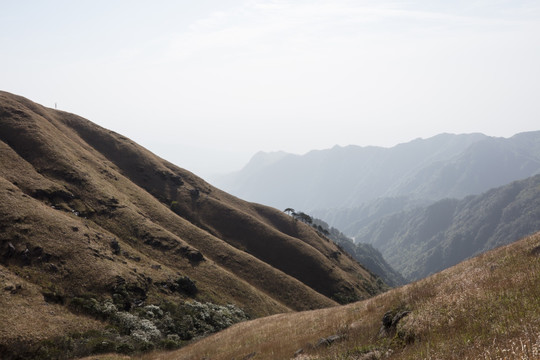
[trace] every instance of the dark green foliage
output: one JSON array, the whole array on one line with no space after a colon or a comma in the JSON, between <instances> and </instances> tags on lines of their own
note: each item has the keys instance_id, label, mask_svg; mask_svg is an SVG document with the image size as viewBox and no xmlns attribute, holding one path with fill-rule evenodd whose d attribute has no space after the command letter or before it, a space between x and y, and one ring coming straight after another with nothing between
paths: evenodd
<instances>
[{"instance_id":1,"label":"dark green foliage","mask_svg":"<svg viewBox=\"0 0 540 360\"><path fill-rule=\"evenodd\" d=\"M16 354L12 354L8 352L2 353L2 359L25 359L62 360L82 357L92 354L96 354L112 352L119 352L127 354L135 352L135 348L133 344L122 343L126 341L120 337L117 332L109 330L103 331L92 330L82 334L76 333L68 336L58 337L41 341L34 345L27 345L18 350Z\"/></svg>"},{"instance_id":2,"label":"dark green foliage","mask_svg":"<svg viewBox=\"0 0 540 360\"><path fill-rule=\"evenodd\" d=\"M46 291L42 293L44 294L43 295L44 299L46 302L60 304L64 304L65 300L65 296L58 292L54 292Z\"/></svg>"},{"instance_id":3,"label":"dark green foliage","mask_svg":"<svg viewBox=\"0 0 540 360\"><path fill-rule=\"evenodd\" d=\"M73 311L77 313L81 313L90 315L97 318L103 319L104 317L101 310L101 306L99 302L95 298L91 297L75 297L70 300L69 304L69 308Z\"/></svg>"},{"instance_id":4,"label":"dark green foliage","mask_svg":"<svg viewBox=\"0 0 540 360\"><path fill-rule=\"evenodd\" d=\"M135 346L132 344L125 342L127 343L120 343L116 348L116 352L123 354L130 354L134 352L135 350Z\"/></svg>"},{"instance_id":5,"label":"dark green foliage","mask_svg":"<svg viewBox=\"0 0 540 360\"><path fill-rule=\"evenodd\" d=\"M291 208L287 208L283 211L286 213L292 216L295 220L299 220L307 224L311 225L313 221L312 217L308 215L303 212L297 212L293 209Z\"/></svg>"},{"instance_id":6,"label":"dark green foliage","mask_svg":"<svg viewBox=\"0 0 540 360\"><path fill-rule=\"evenodd\" d=\"M302 212L300 212L296 214L296 217L301 221L307 224L312 224L313 218L308 215Z\"/></svg>"},{"instance_id":7,"label":"dark green foliage","mask_svg":"<svg viewBox=\"0 0 540 360\"><path fill-rule=\"evenodd\" d=\"M198 291L194 280L190 279L188 276L183 276L178 278L175 282L177 288L176 290L181 292L187 295L192 296L196 295Z\"/></svg>"},{"instance_id":8,"label":"dark green foliage","mask_svg":"<svg viewBox=\"0 0 540 360\"><path fill-rule=\"evenodd\" d=\"M118 241L115 239L110 242L110 246L114 255L119 255L121 251L121 248Z\"/></svg>"},{"instance_id":9,"label":"dark green foliage","mask_svg":"<svg viewBox=\"0 0 540 360\"><path fill-rule=\"evenodd\" d=\"M158 347L167 350L172 350L177 348L180 347L181 342L180 341L176 341L172 339L166 338L168 339L164 339L159 342Z\"/></svg>"},{"instance_id":10,"label":"dark green foliage","mask_svg":"<svg viewBox=\"0 0 540 360\"><path fill-rule=\"evenodd\" d=\"M92 338L89 342L88 344L90 348L91 353L97 354L102 353L115 352L117 348L117 346L115 342L111 340L110 340L106 337L98 337L96 338Z\"/></svg>"},{"instance_id":11,"label":"dark green foliage","mask_svg":"<svg viewBox=\"0 0 540 360\"><path fill-rule=\"evenodd\" d=\"M290 215L291 215L295 214L295 210L291 208L287 208L283 211L286 213Z\"/></svg>"}]
</instances>

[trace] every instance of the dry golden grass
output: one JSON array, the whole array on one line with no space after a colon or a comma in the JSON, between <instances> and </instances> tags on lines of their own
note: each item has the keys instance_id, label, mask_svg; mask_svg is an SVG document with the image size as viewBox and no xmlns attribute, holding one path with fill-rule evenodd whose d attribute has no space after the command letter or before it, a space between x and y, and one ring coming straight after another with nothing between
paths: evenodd
<instances>
[{"instance_id":1,"label":"dry golden grass","mask_svg":"<svg viewBox=\"0 0 540 360\"><path fill-rule=\"evenodd\" d=\"M296 359L378 359L540 359L540 257L532 250L540 248L540 233L513 244L487 253L423 280L388 292L368 300L344 306L312 311L278 315L238 324L222 332L201 340L175 352L149 354L141 358L145 360L204 359L291 359L299 348L305 351ZM398 323L396 335L390 338L378 337L382 317L385 312L394 309L407 309L412 312ZM344 335L344 340L327 347L313 348L319 339L335 334Z\"/></svg>"},{"instance_id":2,"label":"dry golden grass","mask_svg":"<svg viewBox=\"0 0 540 360\"><path fill-rule=\"evenodd\" d=\"M531 254L532 249L540 245L540 236L536 235L512 245L501 248L460 264L418 284L430 287L431 294L415 302L415 311L401 324L403 331L410 331L416 338L414 346L408 347L402 354L417 359L418 353L424 354L426 358L445 358L464 359L509 357L511 353L505 354L510 348L515 354L515 358L533 359L533 349L540 339L540 262L537 256ZM519 351L515 344L523 345Z\"/></svg>"},{"instance_id":3,"label":"dry golden grass","mask_svg":"<svg viewBox=\"0 0 540 360\"><path fill-rule=\"evenodd\" d=\"M40 288L18 276L0 264L0 325L0 345L19 343L22 347L26 343L35 343L53 336L62 336L72 333L83 332L94 329L102 329L106 325L101 322L85 317L74 315L63 306L45 302Z\"/></svg>"},{"instance_id":4,"label":"dry golden grass","mask_svg":"<svg viewBox=\"0 0 540 360\"><path fill-rule=\"evenodd\" d=\"M329 335L341 331L340 324L344 324L348 315L348 311L337 312L337 307L322 310L302 312L290 314L280 314L265 318L237 324L226 331L215 335L189 346L180 353L163 354L154 356L148 356L143 358L162 359L173 359L208 358L218 360L222 359L241 358L255 352L258 358L264 354L265 358L282 359L287 358L297 350L305 346L322 333ZM338 309L345 310L344 306ZM332 312L332 317L328 316Z\"/></svg>"},{"instance_id":5,"label":"dry golden grass","mask_svg":"<svg viewBox=\"0 0 540 360\"><path fill-rule=\"evenodd\" d=\"M205 298L237 303L255 316L266 315L291 309L302 310L335 305L335 298L342 294L354 298L364 298L380 290L374 277L347 256L332 257L338 250L335 245L322 239L308 227L294 222L280 211L240 200L213 187L194 175L163 160L123 136L107 130L75 115L45 108L31 101L0 91L1 129L0 140L0 176L31 196L37 192L68 191L74 198L59 203L57 208L88 214L91 225L96 225L96 231L117 238L122 247L131 246L135 256L150 258L159 264L184 273L195 279L206 290ZM174 252L180 248L201 251L212 266L196 266ZM129 268L154 278L150 272L136 264L129 264ZM158 239L158 248L144 244L147 239ZM173 200L178 204L176 214L169 209ZM5 209L15 215L16 209ZM107 248L109 239L101 242ZM40 199L50 205L50 199Z\"/></svg>"},{"instance_id":6,"label":"dry golden grass","mask_svg":"<svg viewBox=\"0 0 540 360\"><path fill-rule=\"evenodd\" d=\"M97 355L81 358L79 359L81 360L127 360L131 358L129 356L114 354L99 354L101 355Z\"/></svg>"}]
</instances>

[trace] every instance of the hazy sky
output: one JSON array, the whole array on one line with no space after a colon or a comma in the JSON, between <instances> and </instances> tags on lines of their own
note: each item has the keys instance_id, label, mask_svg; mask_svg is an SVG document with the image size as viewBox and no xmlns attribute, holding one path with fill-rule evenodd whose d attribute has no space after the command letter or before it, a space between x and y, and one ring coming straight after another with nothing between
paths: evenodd
<instances>
[{"instance_id":1,"label":"hazy sky","mask_svg":"<svg viewBox=\"0 0 540 360\"><path fill-rule=\"evenodd\" d=\"M21 95L44 105L72 112L127 136L161 156L204 177L213 173L240 169L257 150L302 153L312 150L347 144L389 146L442 132L461 133L477 132L506 137L522 131L540 130L540 1L498 0L343 1L265 1L261 0L171 1L30 1L0 0L0 89Z\"/></svg>"}]
</instances>

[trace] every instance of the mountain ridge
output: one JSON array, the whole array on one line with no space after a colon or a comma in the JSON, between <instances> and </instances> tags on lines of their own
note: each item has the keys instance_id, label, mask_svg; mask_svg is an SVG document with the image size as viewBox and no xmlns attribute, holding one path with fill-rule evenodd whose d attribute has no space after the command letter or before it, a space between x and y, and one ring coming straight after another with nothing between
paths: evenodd
<instances>
[{"instance_id":1,"label":"mountain ridge","mask_svg":"<svg viewBox=\"0 0 540 360\"><path fill-rule=\"evenodd\" d=\"M240 197L281 208L294 207L312 213L334 209L358 207L381 198L406 196L414 200L425 201L435 201L447 197L459 198L537 174L540 170L540 131L517 134L509 138L491 137L478 133L456 135L445 133L426 139L418 139L389 148L349 146L309 152L303 155L285 155L268 165L257 167L253 165L255 158L250 162L256 170L246 174L242 170L214 180L217 185Z\"/></svg>"},{"instance_id":2,"label":"mountain ridge","mask_svg":"<svg viewBox=\"0 0 540 360\"><path fill-rule=\"evenodd\" d=\"M189 172L163 160L124 136L98 126L76 115L43 107L25 98L0 91L0 255L1 305L0 318L2 337L0 353L24 351L47 351L54 336L69 336L68 331L98 331L110 344L119 341L127 347L143 345L134 341L137 328L124 329L115 335L106 332L95 316L112 323L113 327L125 324L118 319L128 317L139 319L145 314L132 313L143 306L158 306L175 320L179 310L169 304L196 301L220 305L233 304L252 317L303 309L326 307L371 296L386 288L381 281L309 227L270 207L243 201L216 188ZM8 331L7 324L31 323L30 312L22 312L15 306L22 297L30 295L35 308L52 305L58 315L44 313L39 319L44 323L64 323L56 334L47 326L38 326L25 334ZM163 324L152 333L165 337L170 328ZM192 328L189 333L180 333L182 339L193 337L202 328ZM82 347L91 346L91 342L74 339ZM216 325L205 324L204 328L213 329Z\"/></svg>"}]
</instances>

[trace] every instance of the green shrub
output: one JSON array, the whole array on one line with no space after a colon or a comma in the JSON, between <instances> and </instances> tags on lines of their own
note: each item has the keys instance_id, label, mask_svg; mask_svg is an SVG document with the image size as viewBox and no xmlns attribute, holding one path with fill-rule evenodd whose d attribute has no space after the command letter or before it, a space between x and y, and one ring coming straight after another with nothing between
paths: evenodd
<instances>
[{"instance_id":1,"label":"green shrub","mask_svg":"<svg viewBox=\"0 0 540 360\"><path fill-rule=\"evenodd\" d=\"M181 342L178 336L178 341L171 339L168 336L166 339L162 339L158 344L158 347L164 349L169 350L173 350L178 348L181 346Z\"/></svg>"},{"instance_id":2,"label":"green shrub","mask_svg":"<svg viewBox=\"0 0 540 360\"><path fill-rule=\"evenodd\" d=\"M190 296L194 296L198 292L198 288L196 286L195 281L194 281L187 276L182 276L184 277L179 277L175 282L178 291L182 292Z\"/></svg>"},{"instance_id":3,"label":"green shrub","mask_svg":"<svg viewBox=\"0 0 540 360\"><path fill-rule=\"evenodd\" d=\"M91 298L73 297L69 303L69 307L76 312L78 312L97 317L102 318L104 317L102 313L101 306L99 302L95 298Z\"/></svg>"},{"instance_id":4,"label":"green shrub","mask_svg":"<svg viewBox=\"0 0 540 360\"><path fill-rule=\"evenodd\" d=\"M97 339L92 339L91 344L90 342L91 346L92 353L100 353L115 352L116 350L116 344L112 339L104 338L95 338Z\"/></svg>"},{"instance_id":5,"label":"green shrub","mask_svg":"<svg viewBox=\"0 0 540 360\"><path fill-rule=\"evenodd\" d=\"M135 347L130 343L122 343L118 345L116 349L116 352L123 354L131 354L135 351Z\"/></svg>"}]
</instances>

